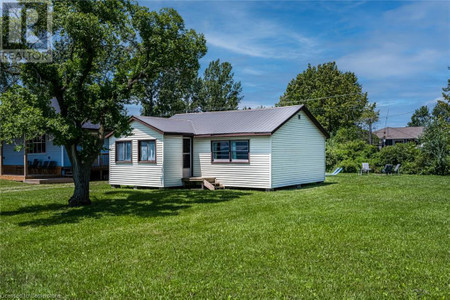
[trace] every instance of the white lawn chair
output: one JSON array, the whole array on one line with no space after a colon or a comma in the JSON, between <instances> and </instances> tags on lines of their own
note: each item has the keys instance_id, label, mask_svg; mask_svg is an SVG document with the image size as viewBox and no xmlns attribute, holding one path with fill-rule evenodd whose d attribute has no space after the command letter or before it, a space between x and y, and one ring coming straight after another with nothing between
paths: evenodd
<instances>
[{"instance_id":1,"label":"white lawn chair","mask_svg":"<svg viewBox=\"0 0 450 300\"><path fill-rule=\"evenodd\" d=\"M334 172L330 174L331 173L327 173L326 176L335 176L339 174L343 169L342 167L338 167L340 168L336 168Z\"/></svg>"},{"instance_id":2,"label":"white lawn chair","mask_svg":"<svg viewBox=\"0 0 450 300\"><path fill-rule=\"evenodd\" d=\"M360 170L360 174L361 176L364 172L365 173L369 174L370 172L370 170L369 163L362 163L362 168Z\"/></svg>"}]
</instances>

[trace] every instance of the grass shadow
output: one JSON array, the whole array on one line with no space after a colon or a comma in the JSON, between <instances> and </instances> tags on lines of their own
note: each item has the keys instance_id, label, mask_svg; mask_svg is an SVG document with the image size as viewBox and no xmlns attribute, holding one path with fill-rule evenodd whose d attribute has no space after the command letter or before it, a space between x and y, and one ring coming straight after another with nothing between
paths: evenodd
<instances>
[{"instance_id":1,"label":"grass shadow","mask_svg":"<svg viewBox=\"0 0 450 300\"><path fill-rule=\"evenodd\" d=\"M25 206L13 211L4 211L0 212L0 216L12 216L24 214L33 214L48 213L51 215L44 218L40 218L18 223L19 226L46 226L70 223L77 223L83 220L91 218L98 219L107 216L117 216L132 215L145 218L154 217L174 216L178 214L180 210L188 209L195 204L211 204L234 200L248 194L242 191L216 191L212 192L208 191L180 190L159 190L145 191L121 189L106 192L102 194L100 198L95 194L91 196L92 204L89 206L70 208L65 205L53 203L42 205Z\"/></svg>"},{"instance_id":2,"label":"grass shadow","mask_svg":"<svg viewBox=\"0 0 450 300\"><path fill-rule=\"evenodd\" d=\"M323 182L304 184L300 185L300 188L298 185L282 187L275 189L275 191L281 191L298 190L302 190L314 188L323 187L325 186L337 184L337 182L325 182L327 181Z\"/></svg>"}]
</instances>

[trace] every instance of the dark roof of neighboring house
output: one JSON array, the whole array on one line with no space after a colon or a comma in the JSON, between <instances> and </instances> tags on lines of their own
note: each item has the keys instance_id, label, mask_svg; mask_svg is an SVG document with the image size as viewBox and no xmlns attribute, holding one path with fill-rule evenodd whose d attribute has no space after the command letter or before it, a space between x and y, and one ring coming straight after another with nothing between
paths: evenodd
<instances>
[{"instance_id":1,"label":"dark roof of neighboring house","mask_svg":"<svg viewBox=\"0 0 450 300\"><path fill-rule=\"evenodd\" d=\"M207 112L178 114L168 118L136 116L131 117L131 121L138 121L164 134L188 134L198 136L257 135L271 135L294 115L303 110L325 136L329 137L328 133L324 129L304 105L297 105L295 106L290 106L261 109ZM112 135L111 132L108 136Z\"/></svg>"},{"instance_id":2,"label":"dark roof of neighboring house","mask_svg":"<svg viewBox=\"0 0 450 300\"><path fill-rule=\"evenodd\" d=\"M92 130L97 130L101 127L97 124L94 124L89 121L86 121L82 126L82 128ZM58 101L57 102L56 98L52 98L51 101L51 107L53 107L57 113L60 113L60 107Z\"/></svg>"},{"instance_id":3,"label":"dark roof of neighboring house","mask_svg":"<svg viewBox=\"0 0 450 300\"><path fill-rule=\"evenodd\" d=\"M424 128L425 127L388 127L375 131L374 134L376 135L381 139L417 139L422 135Z\"/></svg>"}]
</instances>

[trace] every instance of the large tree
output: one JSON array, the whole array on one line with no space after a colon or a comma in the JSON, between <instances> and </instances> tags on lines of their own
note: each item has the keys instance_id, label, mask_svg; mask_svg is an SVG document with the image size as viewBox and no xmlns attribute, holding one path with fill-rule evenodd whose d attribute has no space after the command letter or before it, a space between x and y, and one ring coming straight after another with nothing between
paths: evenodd
<instances>
[{"instance_id":1,"label":"large tree","mask_svg":"<svg viewBox=\"0 0 450 300\"><path fill-rule=\"evenodd\" d=\"M301 73L289 83L285 92L281 97L277 106L285 106L301 104L306 104L312 113L325 128L328 132L335 133L340 127L348 128L359 122L363 116L364 112L371 109L368 102L367 93L364 93L356 75L351 72L343 72L339 70L335 62L331 62L315 66L308 65L307 69Z\"/></svg>"},{"instance_id":2,"label":"large tree","mask_svg":"<svg viewBox=\"0 0 450 300\"><path fill-rule=\"evenodd\" d=\"M415 111L411 117L411 121L406 125L413 127L418 126L425 126L430 122L431 116L429 110L427 106L421 106L420 108L415 110Z\"/></svg>"},{"instance_id":3,"label":"large tree","mask_svg":"<svg viewBox=\"0 0 450 300\"><path fill-rule=\"evenodd\" d=\"M150 116L170 116L174 114L189 111L192 101L192 90L198 79L198 71L200 67L199 60L206 52L206 47L204 39L194 38L187 34L186 39L180 39L177 45L171 46L172 56L173 61L162 66L153 81L142 87L141 97L142 107L142 114ZM179 30L184 30L184 28L179 28L174 26L165 32L165 36L161 37L162 41L169 41L178 34Z\"/></svg>"},{"instance_id":4,"label":"large tree","mask_svg":"<svg viewBox=\"0 0 450 300\"><path fill-rule=\"evenodd\" d=\"M441 175L448 175L450 171L450 124L443 119L442 118L434 117L427 125L423 134L420 140L422 151L425 157L425 166L429 168L430 173Z\"/></svg>"},{"instance_id":5,"label":"large tree","mask_svg":"<svg viewBox=\"0 0 450 300\"><path fill-rule=\"evenodd\" d=\"M443 88L442 91L443 100L438 100L437 103L432 112L432 115L437 118L440 118L444 120L448 123L450 123L450 80L449 78L447 87Z\"/></svg>"},{"instance_id":6,"label":"large tree","mask_svg":"<svg viewBox=\"0 0 450 300\"><path fill-rule=\"evenodd\" d=\"M197 83L198 90L194 92L194 96L193 94L195 109L202 111L209 111L232 110L238 109L238 106L243 97L241 94L242 92L241 82L236 82L234 79L234 75L231 64L227 62L222 62L218 59L209 63L209 66L205 69L203 77Z\"/></svg>"},{"instance_id":7,"label":"large tree","mask_svg":"<svg viewBox=\"0 0 450 300\"><path fill-rule=\"evenodd\" d=\"M73 195L69 200L69 205L74 206L90 204L89 193L89 184L91 165L102 148L105 135L112 130L116 136L128 133L130 129L124 106L146 95L146 87L155 83L165 71L172 70L182 73L184 69L198 69L198 58L204 55L206 50L204 37L193 30L186 29L180 16L174 9L164 9L156 13L127 0L71 0L59 1L53 0L53 63L27 63L20 66L20 84L38 98L31 104L37 107L44 107L42 111L46 121L42 129L53 136L53 142L66 147L72 165L75 187ZM98 124L99 130L95 133L82 129L87 122ZM49 106L52 98L56 99L61 111L57 113Z\"/></svg>"},{"instance_id":8,"label":"large tree","mask_svg":"<svg viewBox=\"0 0 450 300\"><path fill-rule=\"evenodd\" d=\"M368 141L372 146L374 136L372 132L373 132L373 124L377 122L379 119L379 112L376 108L376 103L371 103L373 104L368 104L366 108L361 115L359 124L361 128L367 130L368 136Z\"/></svg>"}]
</instances>

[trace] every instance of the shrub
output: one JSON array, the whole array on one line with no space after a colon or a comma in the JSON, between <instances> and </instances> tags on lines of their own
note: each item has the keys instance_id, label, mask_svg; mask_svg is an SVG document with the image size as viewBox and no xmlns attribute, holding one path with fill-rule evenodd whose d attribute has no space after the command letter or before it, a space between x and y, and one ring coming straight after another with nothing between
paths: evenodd
<instances>
[{"instance_id":1,"label":"shrub","mask_svg":"<svg viewBox=\"0 0 450 300\"><path fill-rule=\"evenodd\" d=\"M424 172L441 175L446 175L450 173L450 124L446 122L443 118L435 118L428 124L420 141L422 145L423 163Z\"/></svg>"},{"instance_id":2,"label":"shrub","mask_svg":"<svg viewBox=\"0 0 450 300\"><path fill-rule=\"evenodd\" d=\"M386 164L394 164L392 165L401 164L402 166L402 172L411 174L418 172L420 168L417 164L419 156L421 155L420 150L415 143L408 143L404 144L396 144L393 146L388 146L383 148L375 155L373 164L377 167L377 171L382 169Z\"/></svg>"},{"instance_id":3,"label":"shrub","mask_svg":"<svg viewBox=\"0 0 450 300\"><path fill-rule=\"evenodd\" d=\"M368 144L361 140L356 140L344 143L337 143L334 139L330 139L327 143L326 154L326 159L327 169L331 170L337 167L342 167L344 172L357 172L363 162L369 162L376 152L376 147Z\"/></svg>"}]
</instances>

